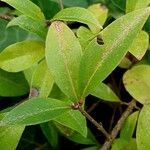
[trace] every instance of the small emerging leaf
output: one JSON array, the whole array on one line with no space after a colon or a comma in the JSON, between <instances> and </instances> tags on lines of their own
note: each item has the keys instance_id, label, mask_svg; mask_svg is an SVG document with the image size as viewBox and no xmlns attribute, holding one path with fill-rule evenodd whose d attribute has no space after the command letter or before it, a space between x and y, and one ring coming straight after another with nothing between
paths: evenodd
<instances>
[{"instance_id":1,"label":"small emerging leaf","mask_svg":"<svg viewBox=\"0 0 150 150\"><path fill-rule=\"evenodd\" d=\"M41 11L39 7L34 4L34 3L29 0L0 0L7 3L18 10L25 15L33 19L44 20L44 18L45 18L43 13Z\"/></svg>"},{"instance_id":2,"label":"small emerging leaf","mask_svg":"<svg viewBox=\"0 0 150 150\"><path fill-rule=\"evenodd\" d=\"M41 98L34 98L26 101L16 107L7 113L7 114L0 122L0 126L12 125L16 124L23 125L32 125L41 123L46 122L55 118L70 110L71 109L68 104L69 103L65 103L59 100L48 98L47 99Z\"/></svg>"},{"instance_id":3,"label":"small emerging leaf","mask_svg":"<svg viewBox=\"0 0 150 150\"><path fill-rule=\"evenodd\" d=\"M39 41L22 41L24 42L19 42L11 45L9 46L0 53L0 68L9 72L18 72L24 70L28 68L40 60L44 57L44 43Z\"/></svg>"},{"instance_id":4,"label":"small emerging leaf","mask_svg":"<svg viewBox=\"0 0 150 150\"><path fill-rule=\"evenodd\" d=\"M74 21L83 23L88 25L89 27L93 32L93 33L97 33L100 32L101 28L102 30L102 27L98 21L92 13L93 12L91 12L88 10L84 8L76 7L70 7L72 8L67 8L62 10L55 15L52 20L52 21L55 20L70 21Z\"/></svg>"}]
</instances>

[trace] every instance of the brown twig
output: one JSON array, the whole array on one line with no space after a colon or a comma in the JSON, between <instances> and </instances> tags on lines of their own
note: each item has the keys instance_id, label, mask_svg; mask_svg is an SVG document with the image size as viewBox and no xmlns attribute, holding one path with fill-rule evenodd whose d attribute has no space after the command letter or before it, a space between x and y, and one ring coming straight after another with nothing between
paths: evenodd
<instances>
[{"instance_id":1,"label":"brown twig","mask_svg":"<svg viewBox=\"0 0 150 150\"><path fill-rule=\"evenodd\" d=\"M105 142L101 148L99 149L102 150L109 150L109 148L110 148L112 143L118 134L123 125L125 121L131 113L136 106L136 102L137 101L133 100L129 103L129 105L125 111L122 115L121 117L114 128L113 129L109 137Z\"/></svg>"},{"instance_id":2,"label":"brown twig","mask_svg":"<svg viewBox=\"0 0 150 150\"><path fill-rule=\"evenodd\" d=\"M90 113L98 106L99 102L99 101L95 103L87 110L87 113Z\"/></svg>"},{"instance_id":3,"label":"brown twig","mask_svg":"<svg viewBox=\"0 0 150 150\"><path fill-rule=\"evenodd\" d=\"M9 21L13 19L13 17L6 14L0 14L0 18L5 20Z\"/></svg>"},{"instance_id":4,"label":"brown twig","mask_svg":"<svg viewBox=\"0 0 150 150\"><path fill-rule=\"evenodd\" d=\"M83 109L80 105L78 108L78 109L91 123L96 126L98 130L102 132L108 139L109 135L105 129L103 127L102 123L99 123L96 121L84 110Z\"/></svg>"}]
</instances>

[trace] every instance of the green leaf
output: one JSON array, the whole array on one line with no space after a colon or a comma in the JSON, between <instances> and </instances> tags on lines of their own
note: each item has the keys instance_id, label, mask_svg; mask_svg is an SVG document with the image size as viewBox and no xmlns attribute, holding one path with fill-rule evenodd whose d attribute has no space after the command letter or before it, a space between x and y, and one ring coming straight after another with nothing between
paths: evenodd
<instances>
[{"instance_id":1,"label":"green leaf","mask_svg":"<svg viewBox=\"0 0 150 150\"><path fill-rule=\"evenodd\" d=\"M126 57L124 57L121 61L119 65L120 68L129 69L131 67L132 63L132 61Z\"/></svg>"},{"instance_id":2,"label":"green leaf","mask_svg":"<svg viewBox=\"0 0 150 150\"><path fill-rule=\"evenodd\" d=\"M88 10L92 12L97 19L101 25L105 25L104 24L107 18L108 12L107 6L106 8L104 5L103 5L99 3L100 4L94 4L88 7Z\"/></svg>"},{"instance_id":3,"label":"green leaf","mask_svg":"<svg viewBox=\"0 0 150 150\"><path fill-rule=\"evenodd\" d=\"M0 53L0 68L1 68L9 72L18 72L26 69L33 65L33 64L37 62L44 57L44 43L39 41L22 41L24 42L19 42L9 46Z\"/></svg>"},{"instance_id":4,"label":"green leaf","mask_svg":"<svg viewBox=\"0 0 150 150\"><path fill-rule=\"evenodd\" d=\"M76 131L80 133L82 136L86 137L87 135L87 129L86 120L85 118L79 111L75 110L70 110L70 111L64 114L59 117L56 118L55 121L67 127L71 128L71 129Z\"/></svg>"},{"instance_id":5,"label":"green leaf","mask_svg":"<svg viewBox=\"0 0 150 150\"><path fill-rule=\"evenodd\" d=\"M11 97L16 96L20 96L28 93L29 91L29 87L27 81L25 79L23 74L21 73L9 73L4 71L0 69L0 96Z\"/></svg>"},{"instance_id":6,"label":"green leaf","mask_svg":"<svg viewBox=\"0 0 150 150\"><path fill-rule=\"evenodd\" d=\"M25 40L39 40L39 36L35 35L25 31L18 27L17 26L9 28L6 28L8 22L4 20L0 19L0 27L1 31L0 34L1 32L0 37L0 51L1 51L8 46L14 43L19 42Z\"/></svg>"},{"instance_id":7,"label":"green leaf","mask_svg":"<svg viewBox=\"0 0 150 150\"><path fill-rule=\"evenodd\" d=\"M123 82L126 89L130 94L131 96L141 103L144 104L150 103L150 80L149 76L150 72L150 66L148 65L139 65L132 68L132 69L127 71L124 75L123 78Z\"/></svg>"},{"instance_id":8,"label":"green leaf","mask_svg":"<svg viewBox=\"0 0 150 150\"><path fill-rule=\"evenodd\" d=\"M127 141L132 138L136 125L138 117L139 111L137 111L133 113L128 117L123 126L120 133L120 138L123 139L127 140Z\"/></svg>"},{"instance_id":9,"label":"green leaf","mask_svg":"<svg viewBox=\"0 0 150 150\"><path fill-rule=\"evenodd\" d=\"M97 87L90 92L90 94L99 98L103 100L104 100L112 102L120 102L119 98L118 97L112 90L110 87L103 83L100 83Z\"/></svg>"},{"instance_id":10,"label":"green leaf","mask_svg":"<svg viewBox=\"0 0 150 150\"><path fill-rule=\"evenodd\" d=\"M137 146L138 150L149 150L150 146L150 141L149 143L150 135L150 105L144 105L144 106L141 111L139 116L136 135Z\"/></svg>"},{"instance_id":11,"label":"green leaf","mask_svg":"<svg viewBox=\"0 0 150 150\"><path fill-rule=\"evenodd\" d=\"M13 7L18 10L25 15L33 19L40 20L44 20L45 17L44 16L39 7L34 4L34 3L29 0L0 0L7 3Z\"/></svg>"},{"instance_id":12,"label":"green leaf","mask_svg":"<svg viewBox=\"0 0 150 150\"><path fill-rule=\"evenodd\" d=\"M104 43L104 45L99 45L94 41L96 40L93 41L87 46L81 61L80 70L80 74L79 72L80 77L79 79L81 95L81 99L88 95L92 89L94 89L98 84L98 83L103 81L115 68L120 62L121 60L127 52L129 47L132 43L138 32L140 31L144 24L150 12L150 7L145 9L135 11L120 18L115 21L110 25L105 28L100 34L102 36Z\"/></svg>"},{"instance_id":13,"label":"green leaf","mask_svg":"<svg viewBox=\"0 0 150 150\"><path fill-rule=\"evenodd\" d=\"M150 0L126 0L126 13L128 13L137 9L140 9L145 7L149 5L147 4L150 4Z\"/></svg>"},{"instance_id":14,"label":"green leaf","mask_svg":"<svg viewBox=\"0 0 150 150\"><path fill-rule=\"evenodd\" d=\"M72 8L67 8L62 10L55 15L52 20L53 21L57 20L68 21L74 21L83 23L88 25L88 26L91 30L93 33L97 33L100 32L101 28L102 30L102 27L98 21L92 13L93 12L91 12L84 8L76 7L70 7Z\"/></svg>"},{"instance_id":15,"label":"green leaf","mask_svg":"<svg viewBox=\"0 0 150 150\"><path fill-rule=\"evenodd\" d=\"M15 26L19 26L19 27L28 31L34 33L38 35L44 39L45 39L47 32L46 23L43 22L38 20L34 20L24 15L22 15L20 16L16 18L15 18L8 23L7 27Z\"/></svg>"},{"instance_id":16,"label":"green leaf","mask_svg":"<svg viewBox=\"0 0 150 150\"><path fill-rule=\"evenodd\" d=\"M48 123L44 123L40 125L43 132L43 133L47 139L49 143L50 143L52 147L57 149L58 145L58 139L59 141L58 136L58 134L57 129L53 123L51 122L46 122Z\"/></svg>"},{"instance_id":17,"label":"green leaf","mask_svg":"<svg viewBox=\"0 0 150 150\"><path fill-rule=\"evenodd\" d=\"M19 125L15 126L14 125L12 126L13 125L9 126L0 127L0 149L3 150L15 150L18 144L22 134L25 128L25 126L17 126Z\"/></svg>"},{"instance_id":18,"label":"green leaf","mask_svg":"<svg viewBox=\"0 0 150 150\"><path fill-rule=\"evenodd\" d=\"M133 55L139 60L141 60L146 52L148 48L149 44L149 36L145 31L141 31L134 40L132 44L129 48L129 52Z\"/></svg>"},{"instance_id":19,"label":"green leaf","mask_svg":"<svg viewBox=\"0 0 150 150\"><path fill-rule=\"evenodd\" d=\"M32 98L34 99L30 99L24 102L13 109L0 121L0 126L12 125L16 124L23 125L32 125L41 123L46 122L55 118L70 110L72 108L70 108L68 103L65 103L59 100L48 98L47 99L41 98Z\"/></svg>"},{"instance_id":20,"label":"green leaf","mask_svg":"<svg viewBox=\"0 0 150 150\"><path fill-rule=\"evenodd\" d=\"M112 149L110 150L137 150L136 140L135 139L131 139L127 140L122 139L118 138L120 139L115 139L115 140L112 145Z\"/></svg>"},{"instance_id":21,"label":"green leaf","mask_svg":"<svg viewBox=\"0 0 150 150\"><path fill-rule=\"evenodd\" d=\"M53 76L55 81L62 91L73 101L78 101L77 80L78 76L79 66L82 54L82 50L78 40L77 39L73 33L64 23L56 21L52 23L49 29L46 41L46 58L48 65L49 68Z\"/></svg>"},{"instance_id":22,"label":"green leaf","mask_svg":"<svg viewBox=\"0 0 150 150\"><path fill-rule=\"evenodd\" d=\"M32 97L32 89L36 89L38 92L38 96L40 97L47 98L49 95L52 89L54 81L53 82L53 78L49 70L45 61L43 61L39 64L38 64L35 70L32 75L31 88L31 93L30 93Z\"/></svg>"}]
</instances>

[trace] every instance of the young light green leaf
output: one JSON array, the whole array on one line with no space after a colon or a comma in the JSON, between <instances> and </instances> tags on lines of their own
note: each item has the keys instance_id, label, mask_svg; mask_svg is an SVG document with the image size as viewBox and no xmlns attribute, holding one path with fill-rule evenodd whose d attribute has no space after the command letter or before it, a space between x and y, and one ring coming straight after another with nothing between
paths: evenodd
<instances>
[{"instance_id":1,"label":"young light green leaf","mask_svg":"<svg viewBox=\"0 0 150 150\"><path fill-rule=\"evenodd\" d=\"M127 71L124 75L123 78L123 82L126 89L130 94L130 95L138 101L143 104L147 104L150 103L150 76L149 78L150 72L150 66L148 65L139 65L132 68L132 69Z\"/></svg>"},{"instance_id":2,"label":"young light green leaf","mask_svg":"<svg viewBox=\"0 0 150 150\"><path fill-rule=\"evenodd\" d=\"M74 110L69 110L71 111L67 112L59 117L56 118L55 121L67 127L71 128L71 129L76 131L80 133L82 136L86 137L87 135L87 129L86 120L84 116L78 111Z\"/></svg>"},{"instance_id":3,"label":"young light green leaf","mask_svg":"<svg viewBox=\"0 0 150 150\"><path fill-rule=\"evenodd\" d=\"M76 101L79 100L78 97L77 86L77 82L79 67L80 62L82 54L82 50L79 42L73 33L64 23L57 21L52 23L49 29L46 41L46 58L48 65L49 68L53 76L55 81L60 88L72 101Z\"/></svg>"},{"instance_id":4,"label":"young light green leaf","mask_svg":"<svg viewBox=\"0 0 150 150\"><path fill-rule=\"evenodd\" d=\"M7 27L15 26L19 26L20 28L24 28L23 29L36 34L43 38L44 39L45 39L47 32L46 24L44 22L37 20L33 20L33 19L28 17L24 15L22 15L20 16L16 18L15 18L8 23Z\"/></svg>"},{"instance_id":5,"label":"young light green leaf","mask_svg":"<svg viewBox=\"0 0 150 150\"><path fill-rule=\"evenodd\" d=\"M78 82L80 83L81 99L88 95L92 89L93 89L97 86L99 82L103 81L114 69L120 62L128 50L129 47L132 43L137 34L141 29L150 13L150 7L141 10L135 11L120 18L115 21L110 25L103 30L100 34L102 37L104 41L104 45L99 45L94 41L93 41L87 46L81 61L79 77L80 81Z\"/></svg>"},{"instance_id":6,"label":"young light green leaf","mask_svg":"<svg viewBox=\"0 0 150 150\"><path fill-rule=\"evenodd\" d=\"M119 138L120 139L115 139L115 141L113 142L111 150L137 150L137 146L136 141L135 139L129 139L127 140Z\"/></svg>"},{"instance_id":7,"label":"young light green leaf","mask_svg":"<svg viewBox=\"0 0 150 150\"><path fill-rule=\"evenodd\" d=\"M136 135L137 146L138 150L149 150L150 146L150 141L149 143L150 135L150 105L144 105L144 106L141 111L139 116Z\"/></svg>"},{"instance_id":8,"label":"young light green leaf","mask_svg":"<svg viewBox=\"0 0 150 150\"><path fill-rule=\"evenodd\" d=\"M7 97L20 96L28 93L29 91L29 87L27 81L25 79L23 74L21 73L9 73L4 71L0 69L0 96Z\"/></svg>"},{"instance_id":9,"label":"young light green leaf","mask_svg":"<svg viewBox=\"0 0 150 150\"><path fill-rule=\"evenodd\" d=\"M0 149L3 150L15 150L18 144L22 134L25 128L25 126L17 126L19 125L14 126L11 125L9 126L0 127Z\"/></svg>"},{"instance_id":10,"label":"young light green leaf","mask_svg":"<svg viewBox=\"0 0 150 150\"><path fill-rule=\"evenodd\" d=\"M38 97L42 97L45 98L43 97L47 98L49 96L51 89L52 91L53 83L54 83L53 78L49 70L45 61L43 61L39 64L38 64L33 74L32 75L31 88L30 86L31 90L31 91L30 95L31 94L30 96L32 97L32 90L36 89L38 92Z\"/></svg>"},{"instance_id":11,"label":"young light green leaf","mask_svg":"<svg viewBox=\"0 0 150 150\"><path fill-rule=\"evenodd\" d=\"M104 100L112 102L120 102L119 98L118 97L112 90L110 87L103 83L100 83L97 87L90 92L90 94L99 98L103 100Z\"/></svg>"},{"instance_id":12,"label":"young light green leaf","mask_svg":"<svg viewBox=\"0 0 150 150\"><path fill-rule=\"evenodd\" d=\"M57 20L68 21L74 21L83 23L88 25L88 26L91 30L93 33L97 33L100 32L101 28L102 30L102 27L98 21L93 14L93 13L88 10L84 8L76 7L70 7L72 8L67 8L62 10L55 15L52 20L53 21Z\"/></svg>"},{"instance_id":13,"label":"young light green leaf","mask_svg":"<svg viewBox=\"0 0 150 150\"><path fill-rule=\"evenodd\" d=\"M127 141L132 138L136 125L138 117L139 111L135 111L137 112L132 113L127 119L125 122L125 123L122 128L120 134L120 138L123 139L127 140Z\"/></svg>"},{"instance_id":14,"label":"young light green leaf","mask_svg":"<svg viewBox=\"0 0 150 150\"><path fill-rule=\"evenodd\" d=\"M108 12L108 11L107 7L103 5L100 3L98 4L94 4L88 7L88 10L91 11L100 23L102 26L104 24L107 18Z\"/></svg>"},{"instance_id":15,"label":"young light green leaf","mask_svg":"<svg viewBox=\"0 0 150 150\"><path fill-rule=\"evenodd\" d=\"M126 0L126 13L128 13L137 9L140 9L145 7L149 5L147 4L150 4L150 0Z\"/></svg>"},{"instance_id":16,"label":"young light green leaf","mask_svg":"<svg viewBox=\"0 0 150 150\"><path fill-rule=\"evenodd\" d=\"M33 64L37 62L44 57L44 43L39 41L22 41L24 42L19 42L11 45L9 46L0 53L0 68L9 72L18 72L26 69L33 65Z\"/></svg>"},{"instance_id":17,"label":"young light green leaf","mask_svg":"<svg viewBox=\"0 0 150 150\"><path fill-rule=\"evenodd\" d=\"M149 36L145 31L141 31L134 40L132 44L129 48L129 52L133 55L139 60L141 60L146 52L148 48L149 44Z\"/></svg>"},{"instance_id":18,"label":"young light green leaf","mask_svg":"<svg viewBox=\"0 0 150 150\"><path fill-rule=\"evenodd\" d=\"M24 102L13 109L0 121L0 126L12 125L16 124L23 125L32 125L41 123L46 122L55 118L70 110L71 109L68 103L65 103L59 100L48 98L47 99L41 98L32 98L34 99L30 99Z\"/></svg>"},{"instance_id":19,"label":"young light green leaf","mask_svg":"<svg viewBox=\"0 0 150 150\"><path fill-rule=\"evenodd\" d=\"M33 19L38 20L43 20L45 19L44 15L41 11L39 7L29 0L0 0L7 3L13 7L18 10L25 15Z\"/></svg>"}]
</instances>

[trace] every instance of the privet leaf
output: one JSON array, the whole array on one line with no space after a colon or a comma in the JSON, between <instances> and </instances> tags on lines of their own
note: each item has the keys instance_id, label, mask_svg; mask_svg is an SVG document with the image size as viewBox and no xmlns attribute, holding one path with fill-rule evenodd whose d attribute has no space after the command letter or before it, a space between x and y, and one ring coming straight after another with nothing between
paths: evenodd
<instances>
[{"instance_id":1,"label":"privet leaf","mask_svg":"<svg viewBox=\"0 0 150 150\"><path fill-rule=\"evenodd\" d=\"M109 101L112 102L119 102L120 101L118 97L112 90L110 87L103 83L100 83L97 87L90 92L90 94L99 98L103 100Z\"/></svg>"},{"instance_id":2,"label":"privet leaf","mask_svg":"<svg viewBox=\"0 0 150 150\"><path fill-rule=\"evenodd\" d=\"M0 53L0 68L4 69L5 70L11 72L18 72L26 69L33 65L33 64L37 62L44 57L44 43L39 41L22 41L24 42L19 42L11 45L9 46Z\"/></svg>"},{"instance_id":3,"label":"privet leaf","mask_svg":"<svg viewBox=\"0 0 150 150\"><path fill-rule=\"evenodd\" d=\"M137 146L138 150L149 150L150 146L150 141L149 143L150 135L150 105L144 105L144 106L141 111L139 116L136 135Z\"/></svg>"},{"instance_id":4,"label":"privet leaf","mask_svg":"<svg viewBox=\"0 0 150 150\"><path fill-rule=\"evenodd\" d=\"M46 41L46 58L48 65L49 68L53 76L55 81L60 88L71 100L76 101L78 100L77 81L79 68L79 64L81 59L82 54L82 50L78 40L77 39L73 33L64 23L57 21L52 23L49 29Z\"/></svg>"},{"instance_id":5,"label":"privet leaf","mask_svg":"<svg viewBox=\"0 0 150 150\"><path fill-rule=\"evenodd\" d=\"M128 50L129 47L139 31L140 31L148 16L150 12L150 7L145 9L135 11L120 18L115 21L110 25L103 30L100 34L102 37L104 41L104 45L99 45L94 41L96 40L93 41L87 46L81 61L80 70L80 74L79 72L80 78L80 82L79 80L80 85L81 97L82 98L88 95L92 89L93 89L97 86L99 82L103 81L114 69L117 66Z\"/></svg>"},{"instance_id":6,"label":"privet leaf","mask_svg":"<svg viewBox=\"0 0 150 150\"><path fill-rule=\"evenodd\" d=\"M39 7L34 4L34 3L29 0L0 0L7 3L13 7L18 10L25 15L33 19L40 20L44 20L44 18L45 18L43 13L41 11Z\"/></svg>"},{"instance_id":7,"label":"privet leaf","mask_svg":"<svg viewBox=\"0 0 150 150\"><path fill-rule=\"evenodd\" d=\"M124 75L123 78L123 82L126 89L130 94L131 96L141 103L144 104L150 103L150 76L149 78L150 72L150 66L148 65L139 65L132 68L132 69L127 71Z\"/></svg>"},{"instance_id":8,"label":"privet leaf","mask_svg":"<svg viewBox=\"0 0 150 150\"><path fill-rule=\"evenodd\" d=\"M15 26L19 26L19 27L24 29L30 32L34 33L38 35L44 39L46 37L47 31L46 24L43 22L38 20L34 20L24 15L22 15L20 16L16 18L15 18L8 23L7 27Z\"/></svg>"},{"instance_id":9,"label":"privet leaf","mask_svg":"<svg viewBox=\"0 0 150 150\"><path fill-rule=\"evenodd\" d=\"M98 21L92 13L93 12L91 12L88 10L84 8L76 7L70 7L72 8L67 8L62 10L59 12L53 17L52 21L56 20L71 21L75 21L83 23L88 25L88 26L94 33L98 33L102 28L102 27Z\"/></svg>"},{"instance_id":10,"label":"privet leaf","mask_svg":"<svg viewBox=\"0 0 150 150\"><path fill-rule=\"evenodd\" d=\"M128 13L137 9L140 9L145 7L149 5L147 4L150 4L150 0L126 0L126 13Z\"/></svg>"},{"instance_id":11,"label":"privet leaf","mask_svg":"<svg viewBox=\"0 0 150 150\"><path fill-rule=\"evenodd\" d=\"M130 47L129 48L129 52L135 56L138 60L141 60L144 55L145 54L147 49L148 49L149 43L149 36L145 31L141 31L134 40Z\"/></svg>"},{"instance_id":12,"label":"privet leaf","mask_svg":"<svg viewBox=\"0 0 150 150\"><path fill-rule=\"evenodd\" d=\"M6 97L20 96L25 94L29 91L29 87L27 81L25 79L23 74L21 73L9 73L0 69L0 96L8 96Z\"/></svg>"},{"instance_id":13,"label":"privet leaf","mask_svg":"<svg viewBox=\"0 0 150 150\"><path fill-rule=\"evenodd\" d=\"M127 141L132 138L136 125L138 117L139 111L137 111L133 113L128 117L123 126L120 133L120 138L123 139L127 140Z\"/></svg>"},{"instance_id":14,"label":"privet leaf","mask_svg":"<svg viewBox=\"0 0 150 150\"><path fill-rule=\"evenodd\" d=\"M15 150L18 144L22 134L25 128L25 126L17 126L19 125L14 126L11 125L9 126L0 127L0 149L3 150Z\"/></svg>"},{"instance_id":15,"label":"privet leaf","mask_svg":"<svg viewBox=\"0 0 150 150\"><path fill-rule=\"evenodd\" d=\"M39 98L40 97L47 98L49 95L52 88L53 84L54 83L53 78L49 70L45 61L43 61L39 64L38 64L33 74L32 75L31 87L31 91L32 92L32 90L35 90L33 89L37 90ZM32 93L30 93L31 95Z\"/></svg>"},{"instance_id":16,"label":"privet leaf","mask_svg":"<svg viewBox=\"0 0 150 150\"><path fill-rule=\"evenodd\" d=\"M5 48L10 45L14 43L19 42L25 40L39 40L39 36L36 35L28 32L16 26L10 28L6 28L6 27L8 23L8 21L0 19L0 30L1 28L0 37L0 52Z\"/></svg>"},{"instance_id":17,"label":"privet leaf","mask_svg":"<svg viewBox=\"0 0 150 150\"><path fill-rule=\"evenodd\" d=\"M55 121L67 127L71 128L71 129L76 131L80 133L82 136L86 137L87 135L87 129L86 120L84 116L78 111L74 110L71 110L67 112L59 117L56 118Z\"/></svg>"},{"instance_id":18,"label":"privet leaf","mask_svg":"<svg viewBox=\"0 0 150 150\"><path fill-rule=\"evenodd\" d=\"M0 126L12 125L16 124L23 125L32 125L41 123L46 122L55 118L70 110L69 104L67 103L65 103L59 100L48 98L47 99L41 98L32 98L34 99L30 99L24 102L13 109L0 121Z\"/></svg>"}]
</instances>

